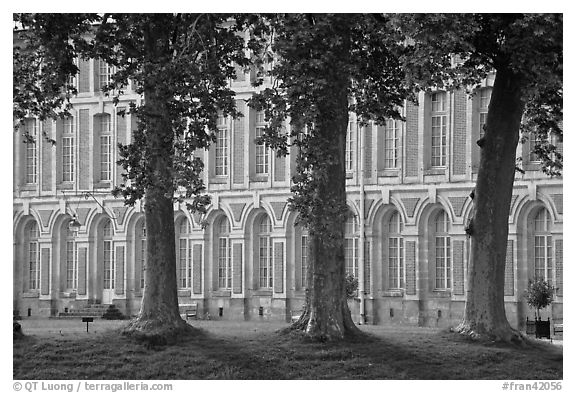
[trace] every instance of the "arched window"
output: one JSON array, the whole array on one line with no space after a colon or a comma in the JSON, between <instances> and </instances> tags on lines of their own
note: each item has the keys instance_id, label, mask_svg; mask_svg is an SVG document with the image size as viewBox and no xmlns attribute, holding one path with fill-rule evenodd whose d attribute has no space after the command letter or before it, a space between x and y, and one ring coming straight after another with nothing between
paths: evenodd
<instances>
[{"instance_id":1,"label":"arched window","mask_svg":"<svg viewBox=\"0 0 576 393\"><path fill-rule=\"evenodd\" d=\"M33 220L28 226L26 231L27 241L28 269L28 290L35 290L39 289L40 279L39 249L38 239L39 237L39 231L37 223Z\"/></svg>"},{"instance_id":2,"label":"arched window","mask_svg":"<svg viewBox=\"0 0 576 393\"><path fill-rule=\"evenodd\" d=\"M66 225L66 288L69 290L76 290L78 285L78 271L77 258L76 239L72 230L70 230Z\"/></svg>"},{"instance_id":3,"label":"arched window","mask_svg":"<svg viewBox=\"0 0 576 393\"><path fill-rule=\"evenodd\" d=\"M185 218L179 222L178 244L179 276L179 288L190 288L192 284L192 247L190 239L188 238L191 231L189 220Z\"/></svg>"},{"instance_id":4,"label":"arched window","mask_svg":"<svg viewBox=\"0 0 576 393\"><path fill-rule=\"evenodd\" d=\"M533 226L534 224L534 274L535 278L542 278L552 284L552 268L553 264L552 259L552 239L550 234L551 222L551 218L548 212L545 208L541 208L534 217Z\"/></svg>"},{"instance_id":5,"label":"arched window","mask_svg":"<svg viewBox=\"0 0 576 393\"><path fill-rule=\"evenodd\" d=\"M272 272L273 262L272 243L270 238L271 228L271 223L269 217L266 215L262 215L257 225L259 252L258 254L259 258L259 284L260 288L273 288L273 276Z\"/></svg>"},{"instance_id":6,"label":"arched window","mask_svg":"<svg viewBox=\"0 0 576 393\"><path fill-rule=\"evenodd\" d=\"M140 270L139 285L140 289L144 288L145 273L146 267L146 256L147 240L146 223L144 219L142 219L139 224L136 230L136 233L138 245L138 252L137 257L140 264Z\"/></svg>"},{"instance_id":7,"label":"arched window","mask_svg":"<svg viewBox=\"0 0 576 393\"><path fill-rule=\"evenodd\" d=\"M345 260L346 274L349 275L350 274L357 278L358 278L358 253L359 231L358 222L356 216L348 218L345 224Z\"/></svg>"},{"instance_id":8,"label":"arched window","mask_svg":"<svg viewBox=\"0 0 576 393\"><path fill-rule=\"evenodd\" d=\"M218 285L219 289L231 289L232 285L231 256L230 227L228 219L224 216L219 219L216 227L218 248Z\"/></svg>"},{"instance_id":9,"label":"arched window","mask_svg":"<svg viewBox=\"0 0 576 393\"><path fill-rule=\"evenodd\" d=\"M103 238L103 252L104 274L104 284L103 282L104 289L115 289L115 266L113 256L113 250L112 239L113 233L112 222L107 219L103 226L102 234Z\"/></svg>"},{"instance_id":10,"label":"arched window","mask_svg":"<svg viewBox=\"0 0 576 393\"><path fill-rule=\"evenodd\" d=\"M435 289L451 289L451 246L449 232L449 219L447 214L444 210L436 214L433 224L434 237L435 272Z\"/></svg>"},{"instance_id":11,"label":"arched window","mask_svg":"<svg viewBox=\"0 0 576 393\"><path fill-rule=\"evenodd\" d=\"M400 236L403 229L403 224L398 212L394 212L391 216L388 222L387 242L388 248L388 285L389 289L397 289L404 288L404 239Z\"/></svg>"}]
</instances>

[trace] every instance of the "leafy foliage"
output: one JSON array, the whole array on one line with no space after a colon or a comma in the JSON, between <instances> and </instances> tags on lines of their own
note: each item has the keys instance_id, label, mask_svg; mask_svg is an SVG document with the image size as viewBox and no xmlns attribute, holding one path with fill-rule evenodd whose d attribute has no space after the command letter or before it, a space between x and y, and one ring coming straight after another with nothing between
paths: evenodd
<instances>
[{"instance_id":1,"label":"leafy foliage","mask_svg":"<svg viewBox=\"0 0 576 393\"><path fill-rule=\"evenodd\" d=\"M552 176L561 176L563 157L558 145L563 139L562 121L563 113L563 57L562 14L399 14L391 17L399 39L407 43L400 57L410 83L418 89L444 88L449 89L458 87L475 88L489 73L507 68L521 78L522 96L525 108L521 131L525 134L536 133L537 141L534 152L542 162L542 170Z\"/></svg>"},{"instance_id":2,"label":"leafy foliage","mask_svg":"<svg viewBox=\"0 0 576 393\"><path fill-rule=\"evenodd\" d=\"M267 30L271 43L270 50L275 60L272 69L261 68L256 85L261 85L267 77L275 83L253 97L250 102L251 107L264 111L269 124L259 142L275 148L279 155L285 155L292 147L297 155L297 173L293 178L291 209L298 211L300 220L312 234L319 234L328 242L332 233L341 227L350 214L343 197L328 198L318 191L332 182L344 182L344 178L332 179L327 168L337 163L344 165L343 151L339 150L336 142L348 123L348 112L355 112L363 125L372 120L382 123L389 118L401 118L399 109L409 93L401 66L392 49L400 44L391 36L387 19L381 16L361 14L278 14L267 18ZM290 132L286 133L286 121L290 121ZM345 97L345 102L341 103L339 92Z\"/></svg>"},{"instance_id":3,"label":"leafy foliage","mask_svg":"<svg viewBox=\"0 0 576 393\"><path fill-rule=\"evenodd\" d=\"M535 309L539 317L539 310L544 308L548 306L552 303L554 292L554 288L549 282L542 278L535 279L529 279L528 286L525 295L529 306Z\"/></svg>"},{"instance_id":4,"label":"leafy foliage","mask_svg":"<svg viewBox=\"0 0 576 393\"><path fill-rule=\"evenodd\" d=\"M356 297L357 292L359 284L358 280L355 276L351 274L347 274L345 280L346 295L348 299L352 299L352 298Z\"/></svg>"}]
</instances>

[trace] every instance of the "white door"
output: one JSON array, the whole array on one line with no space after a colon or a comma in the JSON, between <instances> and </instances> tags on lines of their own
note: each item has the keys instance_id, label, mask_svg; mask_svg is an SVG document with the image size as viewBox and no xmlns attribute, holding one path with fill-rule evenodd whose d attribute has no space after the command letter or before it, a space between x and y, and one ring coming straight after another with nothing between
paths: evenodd
<instances>
[{"instance_id":1,"label":"white door","mask_svg":"<svg viewBox=\"0 0 576 393\"><path fill-rule=\"evenodd\" d=\"M112 245L112 241L106 240L104 241L103 260L104 258L103 265L104 270L103 279L103 298L102 300L103 304L111 304L114 293L115 287L115 264L113 256Z\"/></svg>"}]
</instances>

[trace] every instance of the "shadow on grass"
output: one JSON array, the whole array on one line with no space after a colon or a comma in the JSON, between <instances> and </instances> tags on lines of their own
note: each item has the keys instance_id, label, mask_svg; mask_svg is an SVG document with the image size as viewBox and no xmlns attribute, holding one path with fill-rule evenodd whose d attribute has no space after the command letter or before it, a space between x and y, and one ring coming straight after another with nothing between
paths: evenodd
<instances>
[{"instance_id":1,"label":"shadow on grass","mask_svg":"<svg viewBox=\"0 0 576 393\"><path fill-rule=\"evenodd\" d=\"M149 348L144 344L121 336L119 330L89 336L42 338L29 337L14 342L14 379L231 379L562 379L562 350L540 342L520 349L502 345L472 342L445 332L422 335L417 332L392 332L383 337L367 333L342 342L317 343L294 331L289 333L252 331L248 325L239 335L221 335L196 327L191 334L182 335L174 345Z\"/></svg>"}]
</instances>

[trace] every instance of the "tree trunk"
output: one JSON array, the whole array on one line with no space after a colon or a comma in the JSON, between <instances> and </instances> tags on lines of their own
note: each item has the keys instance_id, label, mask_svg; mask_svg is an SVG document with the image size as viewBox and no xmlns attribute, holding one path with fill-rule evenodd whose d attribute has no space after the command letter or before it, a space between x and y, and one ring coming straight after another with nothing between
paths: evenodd
<instances>
[{"instance_id":1,"label":"tree trunk","mask_svg":"<svg viewBox=\"0 0 576 393\"><path fill-rule=\"evenodd\" d=\"M516 151L519 139L519 131L524 105L521 94L521 81L510 69L497 69L488 115L485 136L479 143L481 147L481 159L475 191L472 221L471 246L468 277L468 285L464 319L456 330L461 333L476 337L484 337L495 340L511 342L518 342L522 341L520 333L510 327L505 311L504 302L504 285L506 252L507 248L509 212L516 166Z\"/></svg>"},{"instance_id":2,"label":"tree trunk","mask_svg":"<svg viewBox=\"0 0 576 393\"><path fill-rule=\"evenodd\" d=\"M172 96L165 89L161 75L144 82L144 88L146 100L145 111L139 119L145 122L146 142L145 154L148 183L145 189L145 200L144 205L147 236L145 283L140 311L137 318L129 324L124 333L147 341L153 344L165 344L172 341L179 335L192 329L179 315L177 288L173 199L174 192L173 177L174 138L170 118L166 115L169 111L166 106ZM158 25L151 24L145 34L146 52L149 57L149 76L162 69L161 61L170 58L163 43L168 41L162 36L167 30Z\"/></svg>"},{"instance_id":3,"label":"tree trunk","mask_svg":"<svg viewBox=\"0 0 576 393\"><path fill-rule=\"evenodd\" d=\"M316 168L316 172L322 172L323 176L314 176L317 180L314 191L316 204L313 223L310 227L308 255L309 263L307 282L308 287L304 312L299 320L291 328L303 330L307 336L323 341L330 340L340 340L360 332L352 320L348 306L345 284L344 227L347 216L342 210L336 213L338 205L346 209L345 166L345 152L346 132L348 125L348 99L346 86L348 81L344 80L336 81L325 97L331 102L318 105L320 121L316 123L317 143L314 148L321 157L321 168ZM312 228L322 228L317 231Z\"/></svg>"}]
</instances>

